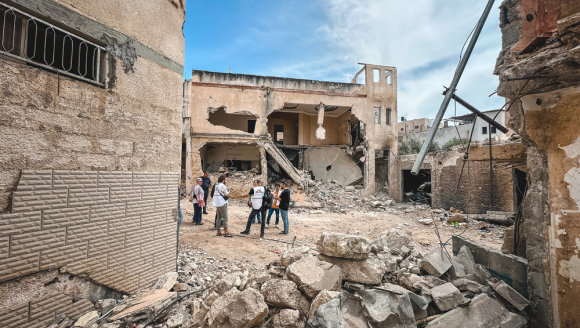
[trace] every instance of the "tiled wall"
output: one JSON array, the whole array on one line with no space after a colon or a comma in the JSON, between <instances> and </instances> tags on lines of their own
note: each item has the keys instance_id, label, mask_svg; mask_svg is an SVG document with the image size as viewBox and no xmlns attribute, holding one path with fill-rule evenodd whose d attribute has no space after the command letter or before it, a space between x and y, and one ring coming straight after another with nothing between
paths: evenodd
<instances>
[{"instance_id":1,"label":"tiled wall","mask_svg":"<svg viewBox=\"0 0 580 328\"><path fill-rule=\"evenodd\" d=\"M78 171L50 171L23 171L17 189L13 194L11 214L0 214L0 282L20 277L40 271L59 268L63 271L77 275L84 274L97 283L127 293L150 286L158 276L166 272L175 270L176 232L176 220L171 213L177 206L179 173L150 172ZM36 312L31 308L26 310L27 320L32 319ZM9 326L4 316L0 313L0 327ZM14 327L29 327L24 325Z\"/></svg>"}]
</instances>

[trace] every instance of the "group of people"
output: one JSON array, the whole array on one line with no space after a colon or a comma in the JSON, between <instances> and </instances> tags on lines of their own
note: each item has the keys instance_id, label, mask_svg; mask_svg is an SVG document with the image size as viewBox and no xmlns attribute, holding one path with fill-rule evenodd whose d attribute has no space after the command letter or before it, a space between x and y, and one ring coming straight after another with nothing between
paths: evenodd
<instances>
[{"instance_id":1,"label":"group of people","mask_svg":"<svg viewBox=\"0 0 580 328\"><path fill-rule=\"evenodd\" d=\"M246 235L250 234L251 225L255 222L256 218L261 225L260 238L264 238L264 232L265 228L269 227L272 214L276 214L275 226L279 227L279 217L282 216L283 226L283 231L279 234L287 235L289 230L288 213L290 201L290 193L285 183L275 184L275 192L262 185L262 180L254 180L254 185L248 194L248 205L251 209L245 230L239 233ZM203 176L199 177L190 194L190 201L192 201L194 209L193 222L197 225L203 225L202 218L202 214L208 214L206 210L208 195L212 194L212 204L216 209L216 213L214 226L217 230L217 236L232 237L232 234L228 230L228 221L227 210L228 200L231 190L227 187L225 174L220 176L210 192L211 182L208 172L204 172ZM223 226L224 232L220 232Z\"/></svg>"}]
</instances>

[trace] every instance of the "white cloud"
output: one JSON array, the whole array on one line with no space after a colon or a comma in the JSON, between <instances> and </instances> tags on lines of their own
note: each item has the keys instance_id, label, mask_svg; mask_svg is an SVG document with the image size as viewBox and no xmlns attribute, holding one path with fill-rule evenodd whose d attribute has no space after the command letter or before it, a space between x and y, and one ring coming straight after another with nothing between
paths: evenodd
<instances>
[{"instance_id":1,"label":"white cloud","mask_svg":"<svg viewBox=\"0 0 580 328\"><path fill-rule=\"evenodd\" d=\"M356 73L357 67L353 64L359 62L380 64L397 67L399 81L398 100L399 117L407 113L409 118L434 117L442 101L443 85L448 85L452 79L459 57L459 53L467 37L483 11L486 1L449 0L444 2L432 0L401 1L397 0L323 0L328 22L319 31L336 51L320 61L326 61L326 65L319 63L312 63L329 71L333 68L343 72ZM497 86L497 78L492 74L496 59L501 48L501 36L498 26L499 9L493 8L459 85L457 94L481 110L487 110L499 107L503 104L503 99L496 96L488 98ZM313 65L303 64L293 68L311 73L316 69ZM448 110L446 118L453 114L453 103ZM458 113L466 113L464 109L458 107Z\"/></svg>"}]
</instances>

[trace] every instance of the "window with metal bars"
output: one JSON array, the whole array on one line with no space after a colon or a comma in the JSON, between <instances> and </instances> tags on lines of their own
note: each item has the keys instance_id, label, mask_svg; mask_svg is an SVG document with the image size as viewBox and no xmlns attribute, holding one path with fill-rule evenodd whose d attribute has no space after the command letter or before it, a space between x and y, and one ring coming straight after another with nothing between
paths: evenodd
<instances>
[{"instance_id":1,"label":"window with metal bars","mask_svg":"<svg viewBox=\"0 0 580 328\"><path fill-rule=\"evenodd\" d=\"M0 3L0 55L16 58L24 61L31 65L39 67L94 84L103 85L104 80L102 71L105 65L106 52L104 48L81 37L4 3Z\"/></svg>"}]
</instances>

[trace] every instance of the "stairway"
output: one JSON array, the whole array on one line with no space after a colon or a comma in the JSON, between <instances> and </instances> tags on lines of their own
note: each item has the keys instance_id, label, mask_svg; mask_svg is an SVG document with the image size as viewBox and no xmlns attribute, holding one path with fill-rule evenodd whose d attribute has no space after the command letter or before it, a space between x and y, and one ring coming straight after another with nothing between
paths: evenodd
<instances>
[{"instance_id":1,"label":"stairway","mask_svg":"<svg viewBox=\"0 0 580 328\"><path fill-rule=\"evenodd\" d=\"M285 172L289 175L294 182L298 184L303 185L303 180L302 176L299 171L295 168L282 151L274 144L270 138L259 142L259 145L265 149Z\"/></svg>"}]
</instances>

